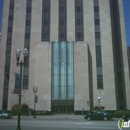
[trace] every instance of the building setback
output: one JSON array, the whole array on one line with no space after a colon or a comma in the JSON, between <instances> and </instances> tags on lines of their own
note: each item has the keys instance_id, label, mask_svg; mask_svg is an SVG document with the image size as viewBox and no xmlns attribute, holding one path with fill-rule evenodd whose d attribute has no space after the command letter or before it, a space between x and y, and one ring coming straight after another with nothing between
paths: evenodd
<instances>
[{"instance_id":1,"label":"building setback","mask_svg":"<svg viewBox=\"0 0 130 130\"><path fill-rule=\"evenodd\" d=\"M15 53L17 49L23 50L23 48L27 48L29 50L29 54L27 62L23 69L22 92L22 103L28 104L33 110L34 102L34 98L33 87L38 85L36 110L47 110L51 107L54 113L60 112L61 113L73 113L77 114L81 113L83 107L85 111L92 110L94 106L99 106L98 97L100 97L100 105L105 107L105 109L110 111L123 109L130 110L130 88L128 64L126 44L123 8L122 0L4 0L2 27L2 32L0 48L0 109L11 109L12 105L18 103L18 95L13 93L15 84L15 73L19 73L20 68L16 66L16 57Z\"/></svg>"}]
</instances>

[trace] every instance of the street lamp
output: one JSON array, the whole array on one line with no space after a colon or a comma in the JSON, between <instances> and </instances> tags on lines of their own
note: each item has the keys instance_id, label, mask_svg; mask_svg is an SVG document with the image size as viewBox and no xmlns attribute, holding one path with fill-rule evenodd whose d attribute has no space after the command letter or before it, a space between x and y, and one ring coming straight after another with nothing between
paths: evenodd
<instances>
[{"instance_id":1,"label":"street lamp","mask_svg":"<svg viewBox=\"0 0 130 130\"><path fill-rule=\"evenodd\" d=\"M34 114L33 118L36 118L36 114L35 110L36 106L36 93L38 89L38 86L34 87L36 86L33 87L34 97Z\"/></svg>"},{"instance_id":2,"label":"street lamp","mask_svg":"<svg viewBox=\"0 0 130 130\"><path fill-rule=\"evenodd\" d=\"M99 111L100 109L100 97L98 97L99 107Z\"/></svg>"},{"instance_id":3,"label":"street lamp","mask_svg":"<svg viewBox=\"0 0 130 130\"><path fill-rule=\"evenodd\" d=\"M20 66L20 80L19 93L19 105L21 108L21 90L22 76L22 69L23 65L27 62L26 61L28 54L28 50L25 48L23 51L24 58L24 62L21 60L19 63L21 52L18 48L16 51L16 56L17 64L16 62L17 67ZM17 129L17 130L21 130L20 125L20 113L21 115L20 110L19 108L18 116Z\"/></svg>"}]
</instances>

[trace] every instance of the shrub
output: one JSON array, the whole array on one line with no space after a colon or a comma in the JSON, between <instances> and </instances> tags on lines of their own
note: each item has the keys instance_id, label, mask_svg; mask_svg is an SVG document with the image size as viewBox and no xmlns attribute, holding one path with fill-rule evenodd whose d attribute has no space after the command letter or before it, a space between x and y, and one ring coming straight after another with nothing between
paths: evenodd
<instances>
[{"instance_id":1,"label":"shrub","mask_svg":"<svg viewBox=\"0 0 130 130\"><path fill-rule=\"evenodd\" d=\"M14 115L18 115L19 111L21 111L21 106L18 104L14 104L11 109L11 110L13 114Z\"/></svg>"},{"instance_id":2,"label":"shrub","mask_svg":"<svg viewBox=\"0 0 130 130\"><path fill-rule=\"evenodd\" d=\"M24 103L23 105L22 103L22 114L24 115L28 115L29 110L29 106L28 105Z\"/></svg>"},{"instance_id":3,"label":"shrub","mask_svg":"<svg viewBox=\"0 0 130 130\"><path fill-rule=\"evenodd\" d=\"M27 115L28 113L29 108L27 104L23 103L25 104L20 105L18 104L14 104L11 109L11 110L13 114L14 115L18 115L19 111L21 115L24 114L22 115Z\"/></svg>"},{"instance_id":4,"label":"shrub","mask_svg":"<svg viewBox=\"0 0 130 130\"><path fill-rule=\"evenodd\" d=\"M100 107L96 106L95 105L94 110L99 110L99 108Z\"/></svg>"},{"instance_id":5,"label":"shrub","mask_svg":"<svg viewBox=\"0 0 130 130\"><path fill-rule=\"evenodd\" d=\"M106 108L103 106L100 107L102 110Z\"/></svg>"},{"instance_id":6,"label":"shrub","mask_svg":"<svg viewBox=\"0 0 130 130\"><path fill-rule=\"evenodd\" d=\"M121 111L117 111L112 115L115 117L120 117L120 119L123 115L128 116L130 117L130 111L126 111L120 110Z\"/></svg>"}]
</instances>

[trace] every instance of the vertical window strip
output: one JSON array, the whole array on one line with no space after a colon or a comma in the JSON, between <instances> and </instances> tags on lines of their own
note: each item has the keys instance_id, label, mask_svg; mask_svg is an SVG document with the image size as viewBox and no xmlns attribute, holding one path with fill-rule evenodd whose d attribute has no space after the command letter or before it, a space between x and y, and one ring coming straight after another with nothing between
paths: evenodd
<instances>
[{"instance_id":1,"label":"vertical window strip","mask_svg":"<svg viewBox=\"0 0 130 130\"><path fill-rule=\"evenodd\" d=\"M50 41L50 2L52 1L48 0L43 0L42 3L42 22L41 37L41 41Z\"/></svg>"},{"instance_id":2,"label":"vertical window strip","mask_svg":"<svg viewBox=\"0 0 130 130\"><path fill-rule=\"evenodd\" d=\"M60 85L59 83L60 89L60 99L66 99L66 42L61 42L59 48L60 46L59 50L60 54L59 61L60 65L59 63L60 67L59 75L60 79Z\"/></svg>"},{"instance_id":3,"label":"vertical window strip","mask_svg":"<svg viewBox=\"0 0 130 130\"><path fill-rule=\"evenodd\" d=\"M84 41L84 25L83 20L84 22L83 17L84 19L83 12L83 0L75 0L75 41Z\"/></svg>"},{"instance_id":4,"label":"vertical window strip","mask_svg":"<svg viewBox=\"0 0 130 130\"><path fill-rule=\"evenodd\" d=\"M24 64L23 73L23 89L28 89L29 83L29 58L30 54L29 56L30 50L30 37L31 33L30 35L31 31L31 19L32 5L32 0L27 0L26 3L26 12L25 27L25 35L24 48L27 48L28 50L28 57L26 62L27 62L25 66ZM26 33L26 31L28 27L28 31ZM26 72L25 70L26 68Z\"/></svg>"},{"instance_id":5,"label":"vertical window strip","mask_svg":"<svg viewBox=\"0 0 130 130\"><path fill-rule=\"evenodd\" d=\"M66 11L67 7L67 1L65 0L59 0L59 34L58 32L59 36L59 41L66 41L67 39L66 35L67 37L67 24L66 26L67 20L67 9Z\"/></svg>"},{"instance_id":6,"label":"vertical window strip","mask_svg":"<svg viewBox=\"0 0 130 130\"><path fill-rule=\"evenodd\" d=\"M101 43L100 28L100 17L98 17L98 20L96 16L97 14L98 16L100 15L99 8L99 0L93 0L94 6L94 16L95 30L95 46L96 56L96 60L97 74L97 89L103 89L103 81L102 66L102 60L101 47ZM97 29L97 24L99 28L99 30L97 30Z\"/></svg>"},{"instance_id":7,"label":"vertical window strip","mask_svg":"<svg viewBox=\"0 0 130 130\"><path fill-rule=\"evenodd\" d=\"M59 99L60 95L59 82L59 42L52 42L52 62L51 60L52 68L51 76L52 78L51 77L52 81L51 79L52 83L51 81L52 91L52 99Z\"/></svg>"},{"instance_id":8,"label":"vertical window strip","mask_svg":"<svg viewBox=\"0 0 130 130\"><path fill-rule=\"evenodd\" d=\"M51 84L52 88L52 99L73 99L74 97L74 80L73 82L74 77L73 68L74 68L73 57L73 52L74 54L73 47L74 46L73 42L52 42L52 62L51 60L52 68L52 74L51 72L52 82Z\"/></svg>"},{"instance_id":9,"label":"vertical window strip","mask_svg":"<svg viewBox=\"0 0 130 130\"><path fill-rule=\"evenodd\" d=\"M11 55L9 56L7 57L5 54L5 65L4 76L5 74L4 78L3 93L3 98L2 109L7 109L8 105L7 107L8 101L8 95L9 83L10 69L10 65ZM11 45L10 49L12 46L11 42L12 44L12 38L13 26L13 22L14 8L15 3L14 0L10 0L9 10L8 23L8 28L11 27L12 28L10 33L10 31L7 31L7 40L10 39L10 47ZM11 54L11 50L12 49L8 50L8 45L7 47L8 43L7 41L6 46L6 53L10 53ZM7 65L9 69L7 70L6 71L6 67ZM7 76L5 75L8 75L8 79L7 81ZM6 90L5 87L5 83L6 85Z\"/></svg>"}]
</instances>

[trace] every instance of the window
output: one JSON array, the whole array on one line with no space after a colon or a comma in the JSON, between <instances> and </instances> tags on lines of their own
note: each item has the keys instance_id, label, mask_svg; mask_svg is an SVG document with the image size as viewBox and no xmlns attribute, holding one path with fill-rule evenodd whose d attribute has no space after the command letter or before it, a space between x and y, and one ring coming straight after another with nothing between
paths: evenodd
<instances>
[{"instance_id":1,"label":"window","mask_svg":"<svg viewBox=\"0 0 130 130\"><path fill-rule=\"evenodd\" d=\"M12 32L12 27L8 27L8 32Z\"/></svg>"},{"instance_id":2,"label":"window","mask_svg":"<svg viewBox=\"0 0 130 130\"><path fill-rule=\"evenodd\" d=\"M66 20L65 19L61 19L60 21L60 25L66 25Z\"/></svg>"},{"instance_id":3,"label":"window","mask_svg":"<svg viewBox=\"0 0 130 130\"><path fill-rule=\"evenodd\" d=\"M13 19L13 15L9 15L9 21L12 21Z\"/></svg>"},{"instance_id":4,"label":"window","mask_svg":"<svg viewBox=\"0 0 130 130\"><path fill-rule=\"evenodd\" d=\"M99 25L100 23L99 24L99 19L95 19L95 25Z\"/></svg>"},{"instance_id":5,"label":"window","mask_svg":"<svg viewBox=\"0 0 130 130\"><path fill-rule=\"evenodd\" d=\"M99 6L95 6L94 8L94 12L99 12Z\"/></svg>"},{"instance_id":6,"label":"window","mask_svg":"<svg viewBox=\"0 0 130 130\"><path fill-rule=\"evenodd\" d=\"M9 53L8 51L6 54L6 57L10 57L11 55L10 51Z\"/></svg>"},{"instance_id":7,"label":"window","mask_svg":"<svg viewBox=\"0 0 130 130\"><path fill-rule=\"evenodd\" d=\"M66 8L64 7L60 7L59 10L59 12L65 12L66 10Z\"/></svg>"},{"instance_id":8,"label":"window","mask_svg":"<svg viewBox=\"0 0 130 130\"><path fill-rule=\"evenodd\" d=\"M94 6L98 6L99 4L98 0L94 0Z\"/></svg>"},{"instance_id":9,"label":"window","mask_svg":"<svg viewBox=\"0 0 130 130\"><path fill-rule=\"evenodd\" d=\"M26 20L26 25L30 25L31 24L31 20Z\"/></svg>"},{"instance_id":10,"label":"window","mask_svg":"<svg viewBox=\"0 0 130 130\"><path fill-rule=\"evenodd\" d=\"M100 32L95 32L95 37L96 39L100 39Z\"/></svg>"},{"instance_id":11,"label":"window","mask_svg":"<svg viewBox=\"0 0 130 130\"><path fill-rule=\"evenodd\" d=\"M27 13L31 13L31 7L27 7L26 11Z\"/></svg>"},{"instance_id":12,"label":"window","mask_svg":"<svg viewBox=\"0 0 130 130\"><path fill-rule=\"evenodd\" d=\"M9 73L7 74L5 74L5 82L9 82Z\"/></svg>"},{"instance_id":13,"label":"window","mask_svg":"<svg viewBox=\"0 0 130 130\"><path fill-rule=\"evenodd\" d=\"M26 57L24 57L24 67L29 67L29 55ZM28 51L29 53L29 50Z\"/></svg>"},{"instance_id":14,"label":"window","mask_svg":"<svg viewBox=\"0 0 130 130\"><path fill-rule=\"evenodd\" d=\"M5 66L5 71L6 73L9 72L10 68L10 66L8 65Z\"/></svg>"},{"instance_id":15,"label":"window","mask_svg":"<svg viewBox=\"0 0 130 130\"><path fill-rule=\"evenodd\" d=\"M96 46L96 53L101 53L101 46Z\"/></svg>"},{"instance_id":16,"label":"window","mask_svg":"<svg viewBox=\"0 0 130 130\"><path fill-rule=\"evenodd\" d=\"M49 7L44 7L44 12L50 12Z\"/></svg>"},{"instance_id":17,"label":"window","mask_svg":"<svg viewBox=\"0 0 130 130\"><path fill-rule=\"evenodd\" d=\"M60 33L60 38L66 38L65 33Z\"/></svg>"},{"instance_id":18,"label":"window","mask_svg":"<svg viewBox=\"0 0 130 130\"><path fill-rule=\"evenodd\" d=\"M82 7L76 7L76 12L82 12Z\"/></svg>"},{"instance_id":19,"label":"window","mask_svg":"<svg viewBox=\"0 0 130 130\"><path fill-rule=\"evenodd\" d=\"M102 78L102 75L97 75L98 78Z\"/></svg>"},{"instance_id":20,"label":"window","mask_svg":"<svg viewBox=\"0 0 130 130\"><path fill-rule=\"evenodd\" d=\"M99 89L103 89L103 79L101 78L99 79L98 77L97 82L97 88Z\"/></svg>"},{"instance_id":21,"label":"window","mask_svg":"<svg viewBox=\"0 0 130 130\"><path fill-rule=\"evenodd\" d=\"M7 39L7 44L11 44L11 39Z\"/></svg>"},{"instance_id":22,"label":"window","mask_svg":"<svg viewBox=\"0 0 130 130\"><path fill-rule=\"evenodd\" d=\"M30 39L30 33L25 33L25 39Z\"/></svg>"},{"instance_id":23,"label":"window","mask_svg":"<svg viewBox=\"0 0 130 130\"><path fill-rule=\"evenodd\" d=\"M49 21L46 19L44 19L44 25L49 25Z\"/></svg>"},{"instance_id":24,"label":"window","mask_svg":"<svg viewBox=\"0 0 130 130\"><path fill-rule=\"evenodd\" d=\"M44 39L48 39L49 35L48 33L44 33L43 36Z\"/></svg>"},{"instance_id":25,"label":"window","mask_svg":"<svg viewBox=\"0 0 130 130\"><path fill-rule=\"evenodd\" d=\"M14 5L10 5L10 9L14 9Z\"/></svg>"},{"instance_id":26,"label":"window","mask_svg":"<svg viewBox=\"0 0 130 130\"><path fill-rule=\"evenodd\" d=\"M97 60L101 60L102 56L101 55L101 46L96 46L96 58Z\"/></svg>"},{"instance_id":27,"label":"window","mask_svg":"<svg viewBox=\"0 0 130 130\"><path fill-rule=\"evenodd\" d=\"M10 66L8 65L5 66L5 71L6 73L10 71Z\"/></svg>"},{"instance_id":28,"label":"window","mask_svg":"<svg viewBox=\"0 0 130 130\"><path fill-rule=\"evenodd\" d=\"M66 98L74 99L73 98L73 86L74 88L73 80L74 76L73 69L74 62L73 64L73 54L74 56L73 51L74 53L73 49L74 45L73 42L54 42L50 45L52 45L51 60L52 71L51 76L52 82L51 86L52 90L52 97L53 99L57 99L59 98L59 94L58 96L57 92L61 95L61 99L63 96L64 100ZM59 91L60 86L64 86L64 88L66 88L70 87L69 91L67 88L68 91L62 90L64 91ZM66 59L69 59L69 62L66 61ZM67 93L67 98L66 96L66 91ZM66 76L66 72L68 72L67 74ZM58 89L55 89L56 88Z\"/></svg>"},{"instance_id":29,"label":"window","mask_svg":"<svg viewBox=\"0 0 130 130\"><path fill-rule=\"evenodd\" d=\"M77 32L77 37L78 39L83 38L83 33L81 32Z\"/></svg>"},{"instance_id":30,"label":"window","mask_svg":"<svg viewBox=\"0 0 130 130\"><path fill-rule=\"evenodd\" d=\"M97 61L97 67L102 67L102 60L101 59L97 59L96 63Z\"/></svg>"},{"instance_id":31,"label":"window","mask_svg":"<svg viewBox=\"0 0 130 130\"><path fill-rule=\"evenodd\" d=\"M77 25L83 25L83 19L77 19Z\"/></svg>"},{"instance_id":32,"label":"window","mask_svg":"<svg viewBox=\"0 0 130 130\"><path fill-rule=\"evenodd\" d=\"M23 89L28 89L28 78L24 79L23 80Z\"/></svg>"}]
</instances>

